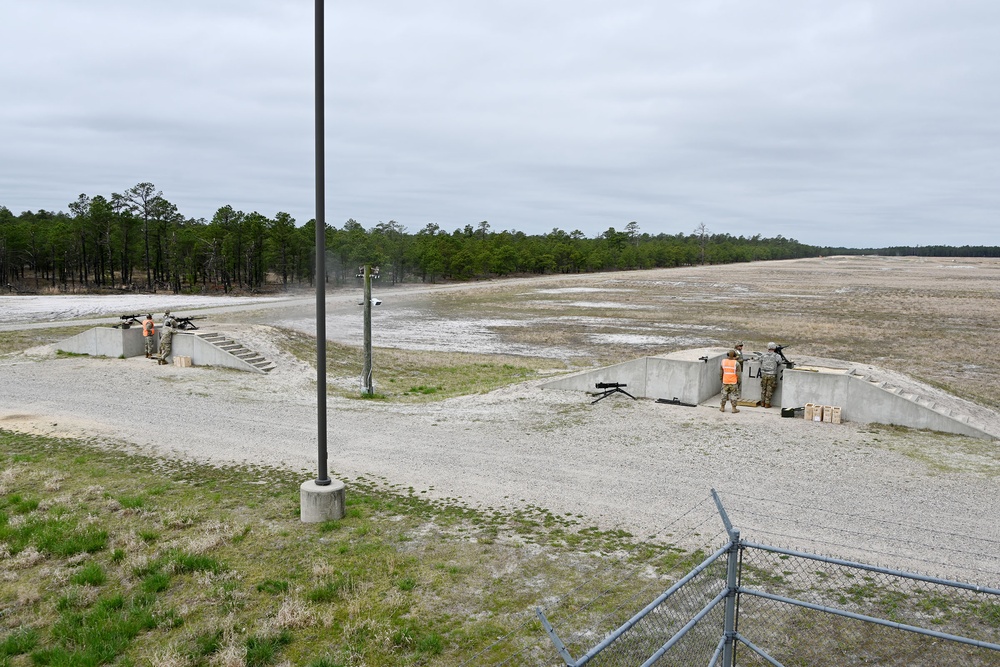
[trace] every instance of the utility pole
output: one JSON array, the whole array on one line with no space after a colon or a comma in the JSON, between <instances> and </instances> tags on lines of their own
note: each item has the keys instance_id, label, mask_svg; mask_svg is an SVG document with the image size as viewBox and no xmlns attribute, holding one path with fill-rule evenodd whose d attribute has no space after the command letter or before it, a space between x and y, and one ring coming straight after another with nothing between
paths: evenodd
<instances>
[{"instance_id":1,"label":"utility pole","mask_svg":"<svg viewBox=\"0 0 1000 667\"><path fill-rule=\"evenodd\" d=\"M316 523L340 519L345 516L345 484L328 477L326 357L326 321L325 218L325 149L324 100L325 96L324 75L324 0L315 0L314 12L315 49L315 143L316 203L316 264L315 268L316 296L317 377L317 477L300 485L300 519L306 523Z\"/></svg>"}]
</instances>

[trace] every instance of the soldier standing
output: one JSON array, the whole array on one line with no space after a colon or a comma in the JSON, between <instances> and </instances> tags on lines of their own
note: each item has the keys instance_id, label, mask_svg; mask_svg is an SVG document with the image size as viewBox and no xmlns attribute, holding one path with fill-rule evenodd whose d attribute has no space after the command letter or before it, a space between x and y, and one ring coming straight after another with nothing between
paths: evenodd
<instances>
[{"instance_id":1,"label":"soldier standing","mask_svg":"<svg viewBox=\"0 0 1000 667\"><path fill-rule=\"evenodd\" d=\"M739 387L739 380L742 370L742 365L737 359L737 354L735 350L729 350L727 354L727 358L722 360L720 368L720 377L722 384L721 404L720 411L724 413L727 400L731 402L733 413L738 413L737 402L740 396Z\"/></svg>"},{"instance_id":2,"label":"soldier standing","mask_svg":"<svg viewBox=\"0 0 1000 667\"><path fill-rule=\"evenodd\" d=\"M779 365L782 361L780 356L775 352L777 345L773 342L767 343L767 352L761 355L760 377L761 397L765 408L770 408L772 396L777 386L777 376Z\"/></svg>"},{"instance_id":3,"label":"soldier standing","mask_svg":"<svg viewBox=\"0 0 1000 667\"><path fill-rule=\"evenodd\" d=\"M159 347L159 354L158 365L167 365L166 359L170 354L172 346L172 338L175 333L174 322L173 318L169 317L169 312L167 312L165 318L165 325L161 335Z\"/></svg>"},{"instance_id":4,"label":"soldier standing","mask_svg":"<svg viewBox=\"0 0 1000 667\"><path fill-rule=\"evenodd\" d=\"M151 314L147 314L146 318L143 323L143 333L145 349L145 356L147 359L151 358L154 352L154 347L155 325Z\"/></svg>"},{"instance_id":5,"label":"soldier standing","mask_svg":"<svg viewBox=\"0 0 1000 667\"><path fill-rule=\"evenodd\" d=\"M743 354L744 341L739 341L735 344L734 349L736 353L736 358L742 367L745 362L745 358ZM741 370L738 381L738 385L739 395L742 396L742 372Z\"/></svg>"}]
</instances>

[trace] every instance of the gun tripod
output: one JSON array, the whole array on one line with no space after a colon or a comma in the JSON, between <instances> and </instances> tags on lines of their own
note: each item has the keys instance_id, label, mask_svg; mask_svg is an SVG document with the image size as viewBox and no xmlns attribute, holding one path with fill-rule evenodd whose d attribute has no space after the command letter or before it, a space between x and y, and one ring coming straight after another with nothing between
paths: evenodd
<instances>
[{"instance_id":1,"label":"gun tripod","mask_svg":"<svg viewBox=\"0 0 1000 667\"><path fill-rule=\"evenodd\" d=\"M628 384L599 382L595 384L595 388L603 390L598 397L591 403L594 404L615 393L622 393L636 401L638 399L623 389L623 387L627 387Z\"/></svg>"}]
</instances>

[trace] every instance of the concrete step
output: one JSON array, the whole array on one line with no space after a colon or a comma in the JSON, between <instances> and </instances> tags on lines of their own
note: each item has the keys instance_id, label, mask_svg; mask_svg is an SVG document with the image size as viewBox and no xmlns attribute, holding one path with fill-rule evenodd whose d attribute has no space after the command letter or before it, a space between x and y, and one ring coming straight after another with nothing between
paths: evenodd
<instances>
[{"instance_id":1,"label":"concrete step","mask_svg":"<svg viewBox=\"0 0 1000 667\"><path fill-rule=\"evenodd\" d=\"M221 334L213 332L194 334L250 366L263 372L269 372L275 368L276 364L260 354Z\"/></svg>"}]
</instances>

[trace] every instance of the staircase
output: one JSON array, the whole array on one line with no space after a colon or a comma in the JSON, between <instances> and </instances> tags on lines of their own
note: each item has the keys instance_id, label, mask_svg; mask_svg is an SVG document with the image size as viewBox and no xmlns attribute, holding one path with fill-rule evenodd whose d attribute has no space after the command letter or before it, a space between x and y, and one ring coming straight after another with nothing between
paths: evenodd
<instances>
[{"instance_id":1,"label":"staircase","mask_svg":"<svg viewBox=\"0 0 1000 667\"><path fill-rule=\"evenodd\" d=\"M251 350L219 333L209 332L199 332L195 334L199 339L208 343L242 363L261 373L268 373L276 367L275 363L255 351Z\"/></svg>"}]
</instances>

